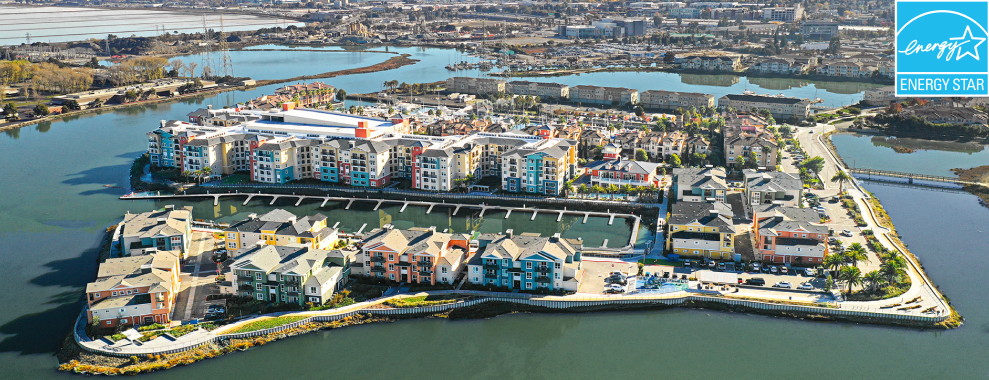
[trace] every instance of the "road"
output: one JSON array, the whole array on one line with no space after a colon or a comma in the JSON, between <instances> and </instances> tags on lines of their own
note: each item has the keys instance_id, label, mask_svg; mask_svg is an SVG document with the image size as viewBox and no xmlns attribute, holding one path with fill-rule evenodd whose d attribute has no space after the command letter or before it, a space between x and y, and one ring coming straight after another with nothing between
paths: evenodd
<instances>
[{"instance_id":1,"label":"road","mask_svg":"<svg viewBox=\"0 0 989 380\"><path fill-rule=\"evenodd\" d=\"M211 253L216 247L216 242L209 233L194 231L192 235L192 240L188 256L183 262L180 275L181 287L176 302L172 317L172 321L185 321L191 319L201 318L205 315L206 295L219 293L219 286L215 283L216 265L210 259Z\"/></svg>"}]
</instances>

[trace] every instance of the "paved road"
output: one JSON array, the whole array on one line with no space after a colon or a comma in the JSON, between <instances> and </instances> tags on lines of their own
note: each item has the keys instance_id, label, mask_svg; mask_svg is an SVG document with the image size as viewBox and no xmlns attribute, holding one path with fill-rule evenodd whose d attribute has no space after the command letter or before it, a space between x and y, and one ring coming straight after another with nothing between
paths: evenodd
<instances>
[{"instance_id":1,"label":"paved road","mask_svg":"<svg viewBox=\"0 0 989 380\"><path fill-rule=\"evenodd\" d=\"M219 289L214 280L215 276L216 265L210 261L211 251L216 248L214 239L209 233L199 232L193 232L189 255L184 262L181 268L180 279L182 283L180 292L176 299L176 304L172 316L173 320L182 321L203 317L205 313L205 306L204 301L207 294L217 293Z\"/></svg>"}]
</instances>

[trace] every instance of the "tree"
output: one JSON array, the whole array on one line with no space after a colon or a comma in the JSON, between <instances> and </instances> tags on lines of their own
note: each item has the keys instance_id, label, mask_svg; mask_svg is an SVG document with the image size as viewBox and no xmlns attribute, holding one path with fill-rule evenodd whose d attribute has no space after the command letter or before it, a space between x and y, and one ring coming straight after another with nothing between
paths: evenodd
<instances>
[{"instance_id":1,"label":"tree","mask_svg":"<svg viewBox=\"0 0 989 380\"><path fill-rule=\"evenodd\" d=\"M337 94L336 92L336 97L338 101L344 101L346 98L347 93L346 91L342 89L338 89Z\"/></svg>"},{"instance_id":2,"label":"tree","mask_svg":"<svg viewBox=\"0 0 989 380\"><path fill-rule=\"evenodd\" d=\"M879 271L889 284L899 283L901 277L905 274L904 268L906 263L902 257L895 255L890 255L884 259L880 265Z\"/></svg>"},{"instance_id":3,"label":"tree","mask_svg":"<svg viewBox=\"0 0 989 380\"><path fill-rule=\"evenodd\" d=\"M870 292L876 292L880 288L887 283L886 279L878 270L874 270L867 273L863 276L863 280Z\"/></svg>"},{"instance_id":4,"label":"tree","mask_svg":"<svg viewBox=\"0 0 989 380\"><path fill-rule=\"evenodd\" d=\"M829 45L826 51L826 53L831 55L836 54L840 51L841 47L841 43L840 39L836 36L837 37L834 37L830 40Z\"/></svg>"},{"instance_id":5,"label":"tree","mask_svg":"<svg viewBox=\"0 0 989 380\"><path fill-rule=\"evenodd\" d=\"M574 187L570 181L564 183L562 187L563 193L565 196L569 196L574 190Z\"/></svg>"},{"instance_id":6,"label":"tree","mask_svg":"<svg viewBox=\"0 0 989 380\"><path fill-rule=\"evenodd\" d=\"M210 178L212 172L212 168L208 166L207 166L200 170L200 173L204 180Z\"/></svg>"},{"instance_id":7,"label":"tree","mask_svg":"<svg viewBox=\"0 0 989 380\"><path fill-rule=\"evenodd\" d=\"M49 108L45 105L41 104L37 104L32 110L35 116L41 117L46 116L50 114Z\"/></svg>"},{"instance_id":8,"label":"tree","mask_svg":"<svg viewBox=\"0 0 989 380\"><path fill-rule=\"evenodd\" d=\"M848 248L842 255L846 263L852 266L857 266L858 261L868 261L868 257L865 248L859 243L856 242L851 244Z\"/></svg>"},{"instance_id":9,"label":"tree","mask_svg":"<svg viewBox=\"0 0 989 380\"><path fill-rule=\"evenodd\" d=\"M823 261L822 265L826 268L830 270L834 271L846 264L845 258L838 254L833 254L826 257Z\"/></svg>"},{"instance_id":10,"label":"tree","mask_svg":"<svg viewBox=\"0 0 989 380\"><path fill-rule=\"evenodd\" d=\"M823 168L824 164L824 160L821 156L817 156L806 159L799 164L799 167L804 168L809 171L814 173L815 177Z\"/></svg>"},{"instance_id":11,"label":"tree","mask_svg":"<svg viewBox=\"0 0 989 380\"><path fill-rule=\"evenodd\" d=\"M649 159L648 153L643 149L636 149L635 152L635 159L639 161L648 161Z\"/></svg>"},{"instance_id":12,"label":"tree","mask_svg":"<svg viewBox=\"0 0 989 380\"><path fill-rule=\"evenodd\" d=\"M863 282L862 274L859 268L852 266L847 266L840 269L838 275L838 279L845 282L847 286L847 290L846 294L850 294L852 290L853 286L859 285Z\"/></svg>"},{"instance_id":13,"label":"tree","mask_svg":"<svg viewBox=\"0 0 989 380\"><path fill-rule=\"evenodd\" d=\"M665 53L663 57L663 62L666 64L671 64L675 62L676 56L672 51L668 51L670 52Z\"/></svg>"},{"instance_id":14,"label":"tree","mask_svg":"<svg viewBox=\"0 0 989 380\"><path fill-rule=\"evenodd\" d=\"M843 170L839 170L830 180L834 182L838 183L839 187L841 193L844 193L844 184L850 182L851 182L851 178L849 174Z\"/></svg>"},{"instance_id":15,"label":"tree","mask_svg":"<svg viewBox=\"0 0 989 380\"><path fill-rule=\"evenodd\" d=\"M682 162L678 154L671 154L668 161L671 166L675 168L679 168L682 164Z\"/></svg>"}]
</instances>

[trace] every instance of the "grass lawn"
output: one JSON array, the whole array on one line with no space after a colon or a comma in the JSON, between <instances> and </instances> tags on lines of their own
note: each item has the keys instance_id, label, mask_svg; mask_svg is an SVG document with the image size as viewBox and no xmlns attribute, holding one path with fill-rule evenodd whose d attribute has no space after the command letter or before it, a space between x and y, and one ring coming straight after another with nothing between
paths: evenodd
<instances>
[{"instance_id":1,"label":"grass lawn","mask_svg":"<svg viewBox=\"0 0 989 380\"><path fill-rule=\"evenodd\" d=\"M661 259L644 259L639 261L646 265L653 265L672 266L676 266L678 267L684 264L681 262L677 262Z\"/></svg>"},{"instance_id":2,"label":"grass lawn","mask_svg":"<svg viewBox=\"0 0 989 380\"><path fill-rule=\"evenodd\" d=\"M221 181L222 184L245 184L250 183L250 176L247 174L238 173L234 173L224 177Z\"/></svg>"},{"instance_id":3,"label":"grass lawn","mask_svg":"<svg viewBox=\"0 0 989 380\"><path fill-rule=\"evenodd\" d=\"M447 304L456 302L457 298L454 296L418 296L414 297L411 297L394 300L389 300L384 302L386 305L398 308L406 308Z\"/></svg>"},{"instance_id":4,"label":"grass lawn","mask_svg":"<svg viewBox=\"0 0 989 380\"><path fill-rule=\"evenodd\" d=\"M284 316L280 317L276 317L263 319L251 322L231 331L225 332L229 334L249 332L267 329L288 324L307 318L304 316Z\"/></svg>"}]
</instances>

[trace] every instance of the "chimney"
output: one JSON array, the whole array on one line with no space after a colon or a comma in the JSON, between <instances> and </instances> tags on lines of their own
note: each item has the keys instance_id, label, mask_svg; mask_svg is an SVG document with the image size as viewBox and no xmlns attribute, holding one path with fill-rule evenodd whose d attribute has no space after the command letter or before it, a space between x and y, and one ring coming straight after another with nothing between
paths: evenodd
<instances>
[{"instance_id":1,"label":"chimney","mask_svg":"<svg viewBox=\"0 0 989 380\"><path fill-rule=\"evenodd\" d=\"M162 217L158 217L160 218L156 218L156 221L159 223L164 223L166 222L166 218Z\"/></svg>"},{"instance_id":2,"label":"chimney","mask_svg":"<svg viewBox=\"0 0 989 380\"><path fill-rule=\"evenodd\" d=\"M258 217L259 216L255 213L250 213L248 216L249 219L257 219Z\"/></svg>"},{"instance_id":3,"label":"chimney","mask_svg":"<svg viewBox=\"0 0 989 380\"><path fill-rule=\"evenodd\" d=\"M381 228L384 228L386 230L390 230L394 229L394 225L392 224L386 224Z\"/></svg>"},{"instance_id":4,"label":"chimney","mask_svg":"<svg viewBox=\"0 0 989 380\"><path fill-rule=\"evenodd\" d=\"M513 238L514 237L514 233L513 229L508 229L505 231L505 235L509 238Z\"/></svg>"},{"instance_id":5,"label":"chimney","mask_svg":"<svg viewBox=\"0 0 989 380\"><path fill-rule=\"evenodd\" d=\"M207 105L207 109L210 110L214 109L213 108L213 105L209 104L211 105Z\"/></svg>"},{"instance_id":6,"label":"chimney","mask_svg":"<svg viewBox=\"0 0 989 380\"><path fill-rule=\"evenodd\" d=\"M366 121L359 121L357 127L355 131L355 137L359 138L363 138L365 139L370 138L370 132L369 123Z\"/></svg>"},{"instance_id":7,"label":"chimney","mask_svg":"<svg viewBox=\"0 0 989 380\"><path fill-rule=\"evenodd\" d=\"M561 235L560 233L554 233L550 239L550 242L556 243L560 241Z\"/></svg>"},{"instance_id":8,"label":"chimney","mask_svg":"<svg viewBox=\"0 0 989 380\"><path fill-rule=\"evenodd\" d=\"M282 111L287 111L294 110L296 107L296 103L294 102L286 102L282 104Z\"/></svg>"},{"instance_id":9,"label":"chimney","mask_svg":"<svg viewBox=\"0 0 989 380\"><path fill-rule=\"evenodd\" d=\"M174 210L175 206L172 204L170 204L163 207L167 210Z\"/></svg>"}]
</instances>

